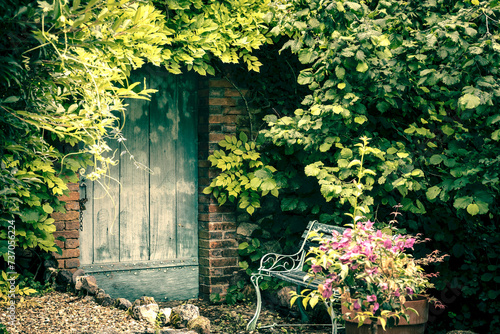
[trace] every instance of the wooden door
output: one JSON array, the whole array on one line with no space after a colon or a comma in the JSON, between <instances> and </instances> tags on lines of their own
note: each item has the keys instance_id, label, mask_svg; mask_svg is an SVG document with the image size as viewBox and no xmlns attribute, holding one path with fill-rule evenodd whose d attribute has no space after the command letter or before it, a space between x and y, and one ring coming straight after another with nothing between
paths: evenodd
<instances>
[{"instance_id":1,"label":"wooden door","mask_svg":"<svg viewBox=\"0 0 500 334\"><path fill-rule=\"evenodd\" d=\"M143 295L152 296L159 301L188 299L198 296L198 285L197 166L197 145L196 80L193 74L173 75L157 67L149 66L132 74L132 82L146 80L147 87L159 90L152 97L151 101L129 100L123 130L125 141L109 143L120 163L112 167L108 178L99 181L107 184L104 188L96 182L86 182L88 203L84 212L84 223L80 238L81 267L87 273L95 276L99 286L114 298L123 297L133 300Z\"/></svg>"}]
</instances>

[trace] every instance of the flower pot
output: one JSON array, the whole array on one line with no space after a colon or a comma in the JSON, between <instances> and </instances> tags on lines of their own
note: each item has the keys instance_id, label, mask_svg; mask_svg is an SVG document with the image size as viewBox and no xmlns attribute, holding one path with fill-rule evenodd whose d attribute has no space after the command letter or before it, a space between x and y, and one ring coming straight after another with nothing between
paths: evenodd
<instances>
[{"instance_id":1,"label":"flower pot","mask_svg":"<svg viewBox=\"0 0 500 334\"><path fill-rule=\"evenodd\" d=\"M404 318L400 319L398 326L390 328L388 328L384 331L379 321L378 324L377 333L382 334L424 334L426 324L428 320L429 304L427 298L422 297L412 300L410 300L404 303L405 307L415 309L418 313L418 315L412 311L407 312L410 318L408 323ZM353 319L356 315L356 311L351 310L346 307L343 301L342 306L342 311L345 322L345 328L346 334L372 334L371 329L371 321L366 319L361 327L358 327L358 321Z\"/></svg>"}]
</instances>

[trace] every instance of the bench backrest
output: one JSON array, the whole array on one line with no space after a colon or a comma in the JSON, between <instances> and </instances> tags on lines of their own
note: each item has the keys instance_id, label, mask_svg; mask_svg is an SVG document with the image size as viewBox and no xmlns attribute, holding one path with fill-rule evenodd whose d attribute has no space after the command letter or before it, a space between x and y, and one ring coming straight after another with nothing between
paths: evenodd
<instances>
[{"instance_id":1,"label":"bench backrest","mask_svg":"<svg viewBox=\"0 0 500 334\"><path fill-rule=\"evenodd\" d=\"M308 235L310 231L316 231L321 234L321 233L324 234L324 237L327 238L332 235L334 231L339 232L337 233L342 234L347 228L339 226L335 226L323 224L318 222L319 221L312 221L308 224L307 228L302 235L302 239L308 243L312 244L316 243L311 240L306 240Z\"/></svg>"}]
</instances>

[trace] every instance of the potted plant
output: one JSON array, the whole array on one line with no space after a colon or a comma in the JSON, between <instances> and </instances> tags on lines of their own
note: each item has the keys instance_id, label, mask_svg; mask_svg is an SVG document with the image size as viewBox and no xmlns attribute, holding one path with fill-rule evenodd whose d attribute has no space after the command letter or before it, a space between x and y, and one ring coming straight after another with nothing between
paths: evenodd
<instances>
[{"instance_id":1,"label":"potted plant","mask_svg":"<svg viewBox=\"0 0 500 334\"><path fill-rule=\"evenodd\" d=\"M338 297L337 290L342 296L343 317L346 323L346 333L377 333L380 329L384 330L397 326L404 326L404 333L422 333L427 320L428 302L432 301L442 305L425 292L434 285L428 280L435 274L426 274L421 266L432 262L441 261L445 258L436 251L417 261L408 251L413 249L414 244L423 241L416 237L398 234L392 223L382 229L376 229L372 221L358 222L349 225L343 234L334 233L332 238L324 238L313 231L310 235L320 246L311 248L309 279L320 279L324 281L317 289L301 296L313 306L320 300L331 302ZM393 328L390 333L399 333Z\"/></svg>"}]
</instances>

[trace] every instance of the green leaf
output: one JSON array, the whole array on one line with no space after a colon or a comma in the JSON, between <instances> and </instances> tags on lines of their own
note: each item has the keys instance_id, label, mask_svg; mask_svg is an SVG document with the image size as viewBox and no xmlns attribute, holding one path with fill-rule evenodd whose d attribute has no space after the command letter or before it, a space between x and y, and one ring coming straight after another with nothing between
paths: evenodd
<instances>
[{"instance_id":1,"label":"green leaf","mask_svg":"<svg viewBox=\"0 0 500 334\"><path fill-rule=\"evenodd\" d=\"M441 155L436 155L438 154L431 156L430 160L428 161L432 164L435 165L440 164L443 160L443 156Z\"/></svg>"},{"instance_id":2,"label":"green leaf","mask_svg":"<svg viewBox=\"0 0 500 334\"><path fill-rule=\"evenodd\" d=\"M427 199L432 200L436 198L439 194L441 192L441 188L440 188L437 186L433 186L427 190L426 195Z\"/></svg>"},{"instance_id":3,"label":"green leaf","mask_svg":"<svg viewBox=\"0 0 500 334\"><path fill-rule=\"evenodd\" d=\"M51 214L53 212L53 208L51 207L49 203L45 203L42 207L45 212L49 214Z\"/></svg>"},{"instance_id":4,"label":"green leaf","mask_svg":"<svg viewBox=\"0 0 500 334\"><path fill-rule=\"evenodd\" d=\"M469 204L467 207L467 212L471 215L473 216L478 214L479 212L479 208L477 204Z\"/></svg>"},{"instance_id":5,"label":"green leaf","mask_svg":"<svg viewBox=\"0 0 500 334\"><path fill-rule=\"evenodd\" d=\"M368 69L368 65L366 63L362 62L363 63L358 63L357 68L356 66L356 71L363 73L367 71Z\"/></svg>"},{"instance_id":6,"label":"green leaf","mask_svg":"<svg viewBox=\"0 0 500 334\"><path fill-rule=\"evenodd\" d=\"M18 101L19 101L19 97L15 96L10 96L3 100L3 103L10 104L10 103L14 103Z\"/></svg>"},{"instance_id":7,"label":"green leaf","mask_svg":"<svg viewBox=\"0 0 500 334\"><path fill-rule=\"evenodd\" d=\"M455 199L454 204L453 204L456 209L464 209L468 207L473 202L473 198L469 196L463 196L465 197L460 197Z\"/></svg>"},{"instance_id":8,"label":"green leaf","mask_svg":"<svg viewBox=\"0 0 500 334\"><path fill-rule=\"evenodd\" d=\"M470 94L466 94L459 99L459 104L463 106L467 109L473 109L479 106L481 102L480 98L474 95Z\"/></svg>"}]
</instances>

